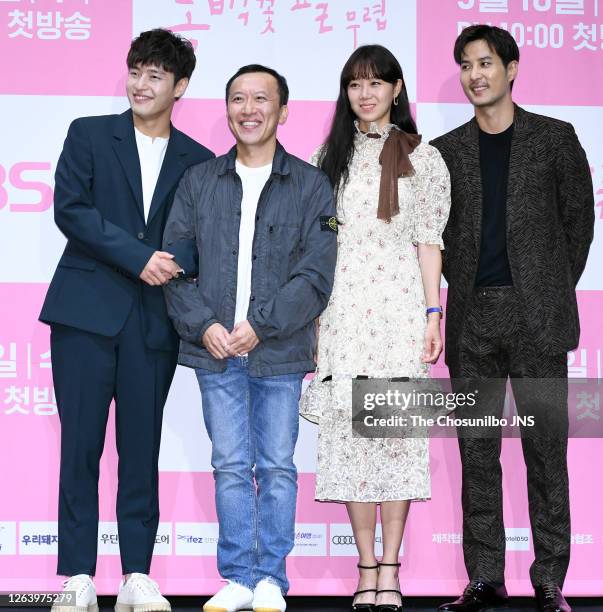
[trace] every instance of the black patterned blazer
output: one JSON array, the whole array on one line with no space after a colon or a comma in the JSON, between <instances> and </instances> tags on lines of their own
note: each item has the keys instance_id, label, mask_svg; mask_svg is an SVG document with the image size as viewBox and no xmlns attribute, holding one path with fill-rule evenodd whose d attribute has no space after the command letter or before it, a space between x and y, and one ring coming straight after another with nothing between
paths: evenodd
<instances>
[{"instance_id":1,"label":"black patterned blazer","mask_svg":"<svg viewBox=\"0 0 603 612\"><path fill-rule=\"evenodd\" d=\"M585 266L594 228L594 201L591 175L586 156L571 124L552 118L531 113L515 106L514 128L510 154L506 217L507 250L513 283L522 301L534 345L545 354L559 354L573 349L578 345L580 331L575 288ZM446 362L450 367L458 358L466 312L473 298L480 250L482 218L482 195L477 122L476 118L431 142L441 153L451 174L452 204L444 235L443 272L448 284L446 331Z\"/></svg>"}]
</instances>

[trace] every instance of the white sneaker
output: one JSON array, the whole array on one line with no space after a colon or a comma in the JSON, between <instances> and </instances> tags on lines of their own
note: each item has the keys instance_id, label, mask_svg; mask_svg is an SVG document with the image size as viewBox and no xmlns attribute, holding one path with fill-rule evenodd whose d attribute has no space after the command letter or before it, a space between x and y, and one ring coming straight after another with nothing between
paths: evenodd
<instances>
[{"instance_id":1,"label":"white sneaker","mask_svg":"<svg viewBox=\"0 0 603 612\"><path fill-rule=\"evenodd\" d=\"M75 592L75 602L65 599L54 602L51 608L52 612L98 612L98 606L95 587L90 576L86 574L79 574L71 577L63 582L63 592Z\"/></svg>"},{"instance_id":2,"label":"white sneaker","mask_svg":"<svg viewBox=\"0 0 603 612\"><path fill-rule=\"evenodd\" d=\"M246 587L230 581L228 581L228 584L223 587L210 599L203 605L203 612L236 612L240 610L250 610L254 595L252 591Z\"/></svg>"},{"instance_id":3,"label":"white sneaker","mask_svg":"<svg viewBox=\"0 0 603 612\"><path fill-rule=\"evenodd\" d=\"M150 579L148 575L140 573L132 573L127 581L122 578L120 585L114 612L170 612L171 608L170 604L161 594L158 586L156 582Z\"/></svg>"},{"instance_id":4,"label":"white sneaker","mask_svg":"<svg viewBox=\"0 0 603 612\"><path fill-rule=\"evenodd\" d=\"M262 579L256 586L254 591L252 607L254 612L285 612L286 608L286 603L279 587L267 579Z\"/></svg>"}]
</instances>

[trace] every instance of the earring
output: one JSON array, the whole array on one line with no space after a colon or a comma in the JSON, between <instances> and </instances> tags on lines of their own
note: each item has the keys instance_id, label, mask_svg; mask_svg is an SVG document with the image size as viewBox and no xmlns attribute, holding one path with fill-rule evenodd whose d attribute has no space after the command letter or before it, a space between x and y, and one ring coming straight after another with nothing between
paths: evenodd
<instances>
[{"instance_id":1,"label":"earring","mask_svg":"<svg viewBox=\"0 0 603 612\"><path fill-rule=\"evenodd\" d=\"M393 99L393 103L396 107L398 104L398 96L395 96Z\"/></svg>"}]
</instances>

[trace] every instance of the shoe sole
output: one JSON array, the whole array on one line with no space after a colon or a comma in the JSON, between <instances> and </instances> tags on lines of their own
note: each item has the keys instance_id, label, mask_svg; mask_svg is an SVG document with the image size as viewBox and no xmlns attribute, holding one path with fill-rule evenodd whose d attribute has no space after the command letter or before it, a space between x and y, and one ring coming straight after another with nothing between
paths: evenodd
<instances>
[{"instance_id":1,"label":"shoe sole","mask_svg":"<svg viewBox=\"0 0 603 612\"><path fill-rule=\"evenodd\" d=\"M210 605L210 606L205 605L201 608L203 612L229 612L229 609L221 606ZM251 604L250 604L243 607L234 609L237 611L242 612L247 611L252 612ZM278 612L276 609L274 612Z\"/></svg>"},{"instance_id":2,"label":"shoe sole","mask_svg":"<svg viewBox=\"0 0 603 612\"><path fill-rule=\"evenodd\" d=\"M116 603L114 608L115 612L171 612L171 606L168 604L149 603L147 604L136 604L132 605Z\"/></svg>"},{"instance_id":3,"label":"shoe sole","mask_svg":"<svg viewBox=\"0 0 603 612\"><path fill-rule=\"evenodd\" d=\"M228 608L226 608L218 606L212 606L203 606L202 610L204 611L202 612L229 612ZM247 611L252 611L252 608L248 606L249 607L237 608L235 609L240 612Z\"/></svg>"},{"instance_id":4,"label":"shoe sole","mask_svg":"<svg viewBox=\"0 0 603 612\"><path fill-rule=\"evenodd\" d=\"M264 607L254 607L252 612L281 612L280 608Z\"/></svg>"},{"instance_id":5,"label":"shoe sole","mask_svg":"<svg viewBox=\"0 0 603 612\"><path fill-rule=\"evenodd\" d=\"M65 605L52 606L51 612L99 612L98 603L87 606Z\"/></svg>"}]
</instances>

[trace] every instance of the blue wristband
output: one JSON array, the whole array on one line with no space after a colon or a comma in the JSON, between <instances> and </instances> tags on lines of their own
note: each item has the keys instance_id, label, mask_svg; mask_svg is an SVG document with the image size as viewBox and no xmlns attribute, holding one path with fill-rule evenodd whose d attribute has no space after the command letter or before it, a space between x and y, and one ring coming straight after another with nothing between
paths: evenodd
<instances>
[{"instance_id":1,"label":"blue wristband","mask_svg":"<svg viewBox=\"0 0 603 612\"><path fill-rule=\"evenodd\" d=\"M435 307L427 308L426 311L426 315L427 317L430 313L434 313L436 312L440 314L441 317L443 314L443 310L442 306L438 306L440 307Z\"/></svg>"}]
</instances>

